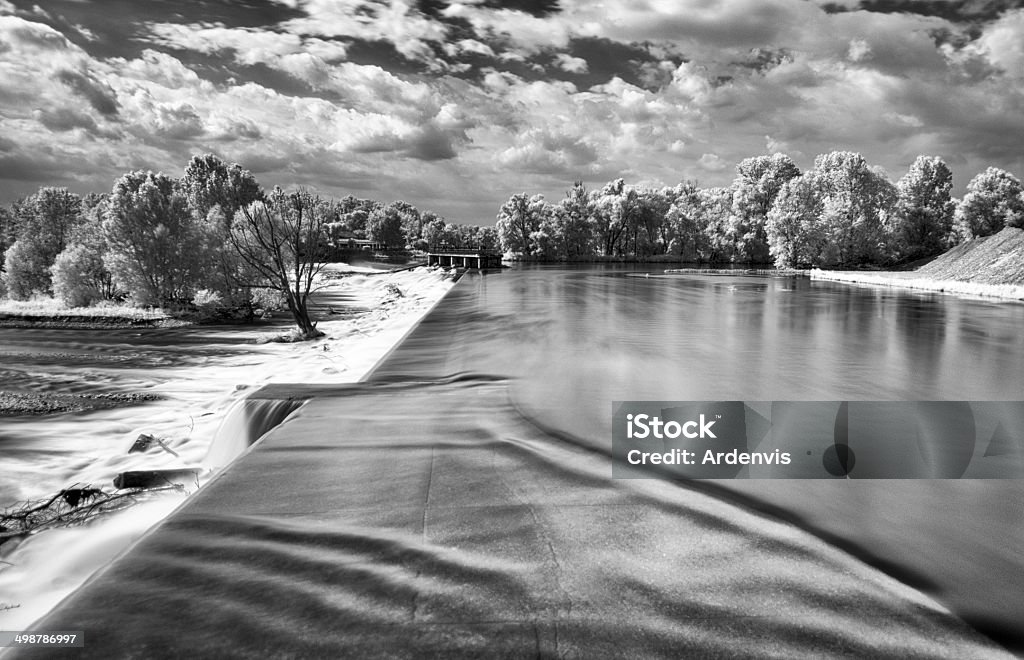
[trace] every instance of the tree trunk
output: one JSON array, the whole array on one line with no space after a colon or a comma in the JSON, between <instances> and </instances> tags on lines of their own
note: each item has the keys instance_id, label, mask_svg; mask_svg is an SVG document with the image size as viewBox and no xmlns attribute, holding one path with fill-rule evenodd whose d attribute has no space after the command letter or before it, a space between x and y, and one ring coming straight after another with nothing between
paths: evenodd
<instances>
[{"instance_id":1,"label":"tree trunk","mask_svg":"<svg viewBox=\"0 0 1024 660\"><path fill-rule=\"evenodd\" d=\"M316 323L311 320L305 301L298 300L291 291L286 296L288 307L299 330L303 339L311 339L322 336L325 334L316 329Z\"/></svg>"}]
</instances>

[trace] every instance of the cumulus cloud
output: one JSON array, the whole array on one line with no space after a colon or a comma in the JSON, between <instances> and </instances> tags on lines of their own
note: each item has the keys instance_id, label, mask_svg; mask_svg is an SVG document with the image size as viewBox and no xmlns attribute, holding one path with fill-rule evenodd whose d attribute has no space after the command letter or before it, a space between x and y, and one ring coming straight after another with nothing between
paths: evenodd
<instances>
[{"instance_id":1,"label":"cumulus cloud","mask_svg":"<svg viewBox=\"0 0 1024 660\"><path fill-rule=\"evenodd\" d=\"M698 166L702 169L712 172L719 172L729 168L730 164L722 158L716 154L710 153L705 153L698 159Z\"/></svg>"},{"instance_id":2,"label":"cumulus cloud","mask_svg":"<svg viewBox=\"0 0 1024 660\"><path fill-rule=\"evenodd\" d=\"M466 20L478 35L511 43L522 52L534 53L549 48L564 48L568 43L572 28L566 21L563 14L550 18L542 18L527 12L513 9L487 7L470 0L455 0L441 12L446 18Z\"/></svg>"},{"instance_id":3,"label":"cumulus cloud","mask_svg":"<svg viewBox=\"0 0 1024 660\"><path fill-rule=\"evenodd\" d=\"M587 61L583 58L571 56L565 53L558 53L555 57L555 63L557 67L566 72L577 74L583 74L587 73L589 69Z\"/></svg>"},{"instance_id":4,"label":"cumulus cloud","mask_svg":"<svg viewBox=\"0 0 1024 660\"><path fill-rule=\"evenodd\" d=\"M118 109L118 103L109 87L96 80L89 75L69 70L61 70L56 73L56 79L67 86L74 92L84 98L96 111L108 117L117 115Z\"/></svg>"},{"instance_id":5,"label":"cumulus cloud","mask_svg":"<svg viewBox=\"0 0 1024 660\"><path fill-rule=\"evenodd\" d=\"M182 50L188 50L207 54L231 50L240 63L252 65L275 59L283 55L300 52L303 46L302 40L298 35L262 29L242 28L230 28L223 25L209 26L169 23L158 23L149 25L150 39L154 43Z\"/></svg>"},{"instance_id":6,"label":"cumulus cloud","mask_svg":"<svg viewBox=\"0 0 1024 660\"><path fill-rule=\"evenodd\" d=\"M1007 75L1018 80L1024 80L1024 8L1006 13L998 20L985 28L970 50L982 54L995 67Z\"/></svg>"},{"instance_id":7,"label":"cumulus cloud","mask_svg":"<svg viewBox=\"0 0 1024 660\"><path fill-rule=\"evenodd\" d=\"M271 21L226 4L215 13L186 4L155 22L135 16L42 16L0 0L0 104L5 120L3 163L23 167L22 180L46 176L55 183L108 181L126 168L180 169L192 153L213 150L260 173L267 183L298 183L372 196L430 200L478 217L492 217L496 194L527 188L557 196L577 177L595 185L619 176L667 184L695 178L705 185L728 184L735 161L760 152L787 152L806 167L818 152L853 149L897 174L919 153L936 153L965 169L962 179L991 164L1024 174L1024 9L972 13L971 25L939 12L883 10L900 3L847 3L848 12L823 2L799 0L684 0L520 2L454 0L439 5L400 0L280 0ZM465 201L441 200L453 180L473 193ZM0 193L27 191L12 175L0 179ZM133 34L130 47L110 48L110 34Z\"/></svg>"},{"instance_id":8,"label":"cumulus cloud","mask_svg":"<svg viewBox=\"0 0 1024 660\"><path fill-rule=\"evenodd\" d=\"M425 16L404 0L381 1L363 0L300 0L292 5L303 10L307 16L288 20L279 27L288 33L326 37L347 37L370 41L385 41L391 43L399 53L410 59L429 63L434 61L434 53L430 43L443 43L447 36L447 26Z\"/></svg>"},{"instance_id":9,"label":"cumulus cloud","mask_svg":"<svg viewBox=\"0 0 1024 660\"><path fill-rule=\"evenodd\" d=\"M72 108L61 107L36 110L33 115L43 126L57 132L63 132L81 128L94 133L98 128L96 122L90 115L82 113Z\"/></svg>"}]
</instances>

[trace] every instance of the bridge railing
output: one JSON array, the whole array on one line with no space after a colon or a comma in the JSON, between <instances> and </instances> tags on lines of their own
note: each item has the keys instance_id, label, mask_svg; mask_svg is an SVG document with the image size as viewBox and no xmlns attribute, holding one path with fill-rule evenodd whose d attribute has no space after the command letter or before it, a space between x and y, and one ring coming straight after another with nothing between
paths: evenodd
<instances>
[{"instance_id":1,"label":"bridge railing","mask_svg":"<svg viewBox=\"0 0 1024 660\"><path fill-rule=\"evenodd\" d=\"M487 254L492 254L496 253L495 250L478 247L474 248L457 248L440 245L428 247L427 252L431 254L455 254L460 255L464 254L468 255Z\"/></svg>"}]
</instances>

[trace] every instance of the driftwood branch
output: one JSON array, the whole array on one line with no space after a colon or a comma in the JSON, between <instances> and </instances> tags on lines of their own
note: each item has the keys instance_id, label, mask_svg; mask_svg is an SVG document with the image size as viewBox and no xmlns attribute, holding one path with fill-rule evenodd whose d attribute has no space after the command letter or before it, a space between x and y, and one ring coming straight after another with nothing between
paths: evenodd
<instances>
[{"instance_id":1,"label":"driftwood branch","mask_svg":"<svg viewBox=\"0 0 1024 660\"><path fill-rule=\"evenodd\" d=\"M141 497L158 492L174 490L185 491L182 485L172 484L163 487L130 489L123 492L108 492L88 486L75 486L61 491L52 497L21 503L0 512L0 545L9 539L27 536L45 529L89 524L99 516L125 509L138 502Z\"/></svg>"}]
</instances>

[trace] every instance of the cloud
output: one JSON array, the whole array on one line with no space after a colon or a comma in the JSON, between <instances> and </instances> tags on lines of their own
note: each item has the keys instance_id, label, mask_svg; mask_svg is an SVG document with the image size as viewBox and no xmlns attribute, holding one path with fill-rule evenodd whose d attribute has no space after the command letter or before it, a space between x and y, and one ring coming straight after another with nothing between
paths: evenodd
<instances>
[{"instance_id":1,"label":"cloud","mask_svg":"<svg viewBox=\"0 0 1024 660\"><path fill-rule=\"evenodd\" d=\"M923 2L919 0L845 0L841 2L819 2L825 10L834 13L858 10L875 13L886 14L898 13L937 17L953 22L962 23L995 20L1005 12L1020 7L1020 0L946 0L935 2Z\"/></svg>"},{"instance_id":2,"label":"cloud","mask_svg":"<svg viewBox=\"0 0 1024 660\"><path fill-rule=\"evenodd\" d=\"M35 111L34 116L42 125L51 130L58 132L64 132L79 128L92 132L96 132L98 128L95 121L90 115L82 113L70 108L49 108Z\"/></svg>"},{"instance_id":3,"label":"cloud","mask_svg":"<svg viewBox=\"0 0 1024 660\"><path fill-rule=\"evenodd\" d=\"M716 154L709 153L705 153L698 159L698 166L703 169L710 172L720 172L729 168L730 164Z\"/></svg>"},{"instance_id":4,"label":"cloud","mask_svg":"<svg viewBox=\"0 0 1024 660\"><path fill-rule=\"evenodd\" d=\"M557 67L566 72L577 74L585 74L589 70L587 61L584 58L574 57L564 53L558 53L555 57L555 63Z\"/></svg>"},{"instance_id":5,"label":"cloud","mask_svg":"<svg viewBox=\"0 0 1024 660\"><path fill-rule=\"evenodd\" d=\"M985 27L981 35L969 49L984 56L992 66L1000 70L1009 77L1019 81L1024 80L1024 9L1006 12L1000 19Z\"/></svg>"},{"instance_id":6,"label":"cloud","mask_svg":"<svg viewBox=\"0 0 1024 660\"><path fill-rule=\"evenodd\" d=\"M14 16L0 16L0 35L3 35L3 41L11 46L31 50L58 51L67 50L72 46L67 38L57 30L44 24Z\"/></svg>"},{"instance_id":7,"label":"cloud","mask_svg":"<svg viewBox=\"0 0 1024 660\"><path fill-rule=\"evenodd\" d=\"M112 91L108 87L86 74L68 70L61 70L56 73L56 79L67 86L73 91L87 100L94 109L103 115L110 117L116 116L118 112L118 103Z\"/></svg>"},{"instance_id":8,"label":"cloud","mask_svg":"<svg viewBox=\"0 0 1024 660\"><path fill-rule=\"evenodd\" d=\"M434 63L435 57L431 43L443 43L447 36L447 26L424 15L403 0L393 0L389 2L366 0L299 0L293 5L305 12L305 17L291 19L282 23L279 28L289 33L310 36L333 37L348 37L368 41L385 41L393 45L397 51L410 60Z\"/></svg>"},{"instance_id":9,"label":"cloud","mask_svg":"<svg viewBox=\"0 0 1024 660\"><path fill-rule=\"evenodd\" d=\"M298 35L262 29L244 28L230 28L223 25L205 26L190 24L164 23L157 23L148 25L149 39L152 43L179 49L209 54L231 50L239 63L251 65L273 60L283 55L301 52L303 48L303 41Z\"/></svg>"},{"instance_id":10,"label":"cloud","mask_svg":"<svg viewBox=\"0 0 1024 660\"><path fill-rule=\"evenodd\" d=\"M493 217L501 195L523 189L558 196L578 177L595 186L618 176L669 185L694 177L706 185L728 185L733 162L758 153L787 152L806 167L817 153L839 149L859 150L872 162L898 174L919 153L939 154L958 166L958 181L989 165L1024 171L1023 11L993 2L955 0L957 14L912 10L901 2L844 2L842 7L803 0L606 0L601 6L585 0L439 0L430 2L358 0L260 0L258 12L230 3L182 4L170 15L163 2L140 0L122 15L98 12L88 3L71 3L47 17L26 10L0 17L0 110L4 117L4 162L25 172L0 176L0 192L24 194L36 181L108 189L118 174L136 166L177 172L193 153L214 151L257 171L266 185L300 183L322 189L433 204L467 214L457 220ZM454 187L467 191L463 199L443 198Z\"/></svg>"},{"instance_id":11,"label":"cloud","mask_svg":"<svg viewBox=\"0 0 1024 660\"><path fill-rule=\"evenodd\" d=\"M455 57L464 54L474 54L481 55L492 58L495 57L495 53L490 46L474 39L463 39L454 43L445 45L445 50L450 56Z\"/></svg>"},{"instance_id":12,"label":"cloud","mask_svg":"<svg viewBox=\"0 0 1024 660\"><path fill-rule=\"evenodd\" d=\"M572 29L560 15L552 19L545 19L528 12L512 9L489 7L465 0L454 0L442 13L446 18L464 20L469 23L477 34L488 40L497 40L514 45L513 49L528 53L536 53L548 48L564 48L568 43Z\"/></svg>"}]
</instances>

